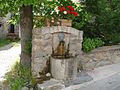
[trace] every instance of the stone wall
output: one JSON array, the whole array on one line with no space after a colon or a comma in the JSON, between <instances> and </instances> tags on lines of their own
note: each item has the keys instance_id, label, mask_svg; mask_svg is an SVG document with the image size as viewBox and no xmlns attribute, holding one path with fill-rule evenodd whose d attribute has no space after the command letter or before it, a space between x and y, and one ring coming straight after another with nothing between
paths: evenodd
<instances>
[{"instance_id":1,"label":"stone wall","mask_svg":"<svg viewBox=\"0 0 120 90\"><path fill-rule=\"evenodd\" d=\"M39 72L41 72L44 68L45 66L46 68L46 63L49 58L51 57L52 51L52 46L55 49L58 45L59 44L58 33L60 32L64 32L65 34L65 39L64 37L65 45L66 46L67 46L69 42L70 46L70 48L69 49L73 56L76 56L80 54L81 52L82 38L83 32L75 29L71 27L61 26L54 26L52 27L45 27L38 29L34 29L33 32L32 46L33 44L32 53L32 67L33 75L38 76L39 76Z\"/></svg>"},{"instance_id":2,"label":"stone wall","mask_svg":"<svg viewBox=\"0 0 120 90\"><path fill-rule=\"evenodd\" d=\"M4 29L4 20L3 22L4 18L2 17L0 17L0 38L5 38L6 36L6 31Z\"/></svg>"},{"instance_id":3,"label":"stone wall","mask_svg":"<svg viewBox=\"0 0 120 90\"><path fill-rule=\"evenodd\" d=\"M11 24L7 22L11 19L11 13L9 13L4 17L0 17L0 25L1 23L0 30L0 38L6 38L7 34L8 36L10 25ZM14 29L15 29L14 33L17 35L19 35L19 28L20 30L19 25L18 23L17 25L15 25Z\"/></svg>"},{"instance_id":4,"label":"stone wall","mask_svg":"<svg viewBox=\"0 0 120 90\"><path fill-rule=\"evenodd\" d=\"M97 49L92 51L92 52L85 54L87 53L81 53L83 54L79 55L78 60L79 60L78 67L79 69L90 70L94 69L94 68L102 66L107 65L118 63L120 63L120 45L116 45L114 46L107 46L101 47Z\"/></svg>"},{"instance_id":5,"label":"stone wall","mask_svg":"<svg viewBox=\"0 0 120 90\"><path fill-rule=\"evenodd\" d=\"M5 33L4 28L2 24L0 27L0 38L5 38L6 36L6 31Z\"/></svg>"}]
</instances>

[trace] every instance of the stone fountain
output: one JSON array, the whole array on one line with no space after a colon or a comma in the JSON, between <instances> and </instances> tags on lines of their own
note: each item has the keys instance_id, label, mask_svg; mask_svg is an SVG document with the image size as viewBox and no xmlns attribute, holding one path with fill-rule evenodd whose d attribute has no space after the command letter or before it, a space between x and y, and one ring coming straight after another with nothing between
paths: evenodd
<instances>
[{"instance_id":1,"label":"stone fountain","mask_svg":"<svg viewBox=\"0 0 120 90\"><path fill-rule=\"evenodd\" d=\"M32 72L35 77L40 77L40 72L44 71L45 68L49 69L49 73L51 73L52 77L57 80L63 81L75 79L77 74L77 56L82 53L81 52L83 36L83 32L78 30L71 27L61 26L55 26L51 27L45 27L38 29L34 29L33 32L32 47L33 45L32 52ZM48 65L46 64L49 60L50 66L46 66Z\"/></svg>"},{"instance_id":2,"label":"stone fountain","mask_svg":"<svg viewBox=\"0 0 120 90\"><path fill-rule=\"evenodd\" d=\"M65 32L58 32L59 44L58 44L56 49L55 50L53 46L52 48L51 67L51 73L54 78L60 80L67 80L74 79L76 77L77 73L77 63L76 56L73 56L72 53L68 52L70 51L70 41L68 41L68 45L66 45L66 43L64 39L65 39ZM71 33L66 33L69 34Z\"/></svg>"}]
</instances>

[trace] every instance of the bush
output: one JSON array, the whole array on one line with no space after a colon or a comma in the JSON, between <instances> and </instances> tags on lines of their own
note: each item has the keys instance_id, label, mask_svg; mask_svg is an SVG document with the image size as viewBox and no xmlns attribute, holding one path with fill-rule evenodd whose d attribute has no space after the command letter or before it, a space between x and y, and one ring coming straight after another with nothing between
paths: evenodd
<instances>
[{"instance_id":1,"label":"bush","mask_svg":"<svg viewBox=\"0 0 120 90\"><path fill-rule=\"evenodd\" d=\"M86 3L86 8L87 12L90 12L93 18L91 18L91 20L85 25L83 31L84 29L84 36L87 37L93 38L94 37L98 37L102 39L105 43L105 45L110 45L119 44L120 42L120 0L86 0L85 5Z\"/></svg>"},{"instance_id":2,"label":"bush","mask_svg":"<svg viewBox=\"0 0 120 90\"><path fill-rule=\"evenodd\" d=\"M75 18L72 22L72 27L77 29L80 30L84 28L84 27L91 18L91 14L87 12L83 9L80 13L79 11L79 16Z\"/></svg>"},{"instance_id":3,"label":"bush","mask_svg":"<svg viewBox=\"0 0 120 90\"><path fill-rule=\"evenodd\" d=\"M105 43L99 38L92 38L94 39L88 38L84 38L82 46L84 48L82 48L84 52L89 52L94 49L103 45Z\"/></svg>"},{"instance_id":4,"label":"bush","mask_svg":"<svg viewBox=\"0 0 120 90\"><path fill-rule=\"evenodd\" d=\"M109 33L107 34L102 38L101 39L106 43L104 44L108 46L109 45L118 45L120 42L120 33L110 33L112 34Z\"/></svg>"}]
</instances>

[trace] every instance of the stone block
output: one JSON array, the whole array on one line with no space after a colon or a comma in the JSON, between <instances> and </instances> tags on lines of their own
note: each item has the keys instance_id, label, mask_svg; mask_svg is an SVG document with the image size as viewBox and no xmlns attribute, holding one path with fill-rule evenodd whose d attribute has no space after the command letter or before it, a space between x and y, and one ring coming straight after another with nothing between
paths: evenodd
<instances>
[{"instance_id":1,"label":"stone block","mask_svg":"<svg viewBox=\"0 0 120 90\"><path fill-rule=\"evenodd\" d=\"M0 82L0 90L10 90L10 86L5 84L2 83L4 82Z\"/></svg>"},{"instance_id":2,"label":"stone block","mask_svg":"<svg viewBox=\"0 0 120 90\"><path fill-rule=\"evenodd\" d=\"M54 79L50 79L49 81L46 81L42 84L38 84L37 86L38 90L61 90L66 87L59 81Z\"/></svg>"},{"instance_id":3,"label":"stone block","mask_svg":"<svg viewBox=\"0 0 120 90\"><path fill-rule=\"evenodd\" d=\"M70 80L75 78L77 74L77 62L76 58L62 59L57 59L51 58L51 71L53 78L57 79L58 80Z\"/></svg>"},{"instance_id":4,"label":"stone block","mask_svg":"<svg viewBox=\"0 0 120 90\"><path fill-rule=\"evenodd\" d=\"M29 90L29 88L25 87L24 87L20 90Z\"/></svg>"},{"instance_id":5,"label":"stone block","mask_svg":"<svg viewBox=\"0 0 120 90\"><path fill-rule=\"evenodd\" d=\"M48 59L44 58L35 58L33 62L32 60L32 70L33 76L35 76L39 77L39 72L41 72L46 65L46 63Z\"/></svg>"}]
</instances>

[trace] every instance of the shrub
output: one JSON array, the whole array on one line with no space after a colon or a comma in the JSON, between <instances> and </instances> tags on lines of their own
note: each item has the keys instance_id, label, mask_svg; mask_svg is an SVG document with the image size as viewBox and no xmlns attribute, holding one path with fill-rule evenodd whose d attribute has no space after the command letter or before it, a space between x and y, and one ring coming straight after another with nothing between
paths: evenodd
<instances>
[{"instance_id":1,"label":"shrub","mask_svg":"<svg viewBox=\"0 0 120 90\"><path fill-rule=\"evenodd\" d=\"M90 12L92 16L91 20L85 25L83 31L84 29L84 36L87 37L93 38L94 37L98 37L102 39L105 43L105 45L109 45L118 44L120 43L120 22L119 24L120 20L120 0L86 0L85 5L86 3L86 8L87 12Z\"/></svg>"},{"instance_id":2,"label":"shrub","mask_svg":"<svg viewBox=\"0 0 120 90\"><path fill-rule=\"evenodd\" d=\"M89 52L94 49L103 45L105 43L99 38L92 38L94 39L88 38L84 38L82 46L84 48L82 48L84 52Z\"/></svg>"},{"instance_id":3,"label":"shrub","mask_svg":"<svg viewBox=\"0 0 120 90\"><path fill-rule=\"evenodd\" d=\"M120 43L120 33L118 32L119 33L115 32L117 33L110 33L112 34L108 33L108 35L105 35L107 36L103 38L103 39L105 43L105 45L116 45Z\"/></svg>"}]
</instances>

